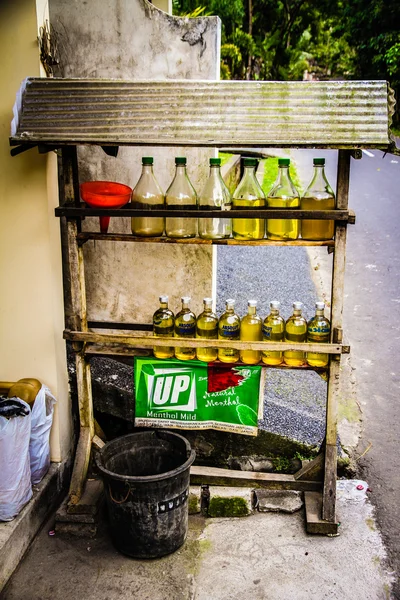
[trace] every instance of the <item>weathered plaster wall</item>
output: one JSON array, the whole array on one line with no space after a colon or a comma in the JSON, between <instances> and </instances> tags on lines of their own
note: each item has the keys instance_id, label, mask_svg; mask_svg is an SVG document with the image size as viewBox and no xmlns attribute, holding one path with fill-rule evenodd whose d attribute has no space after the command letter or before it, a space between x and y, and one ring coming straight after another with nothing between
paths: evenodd
<instances>
[{"instance_id":1,"label":"weathered plaster wall","mask_svg":"<svg viewBox=\"0 0 400 600\"><path fill-rule=\"evenodd\" d=\"M216 17L193 19L173 17L159 10L145 0L118 0L111 3L101 3L91 0L84 3L76 0L66 3L61 0L50 0L50 18L58 36L61 60L59 75L65 76L133 79L219 79L220 20ZM85 254L90 266L86 273L89 318L95 320L118 320L130 322L150 322L152 314L158 305L158 296L162 293L169 294L172 310L179 310L181 295L191 295L193 310L200 312L203 297L213 293L212 262L212 249L195 246L100 242L88 242L85 246ZM208 158L214 155L213 149L155 148L151 147L135 148L121 147L117 158L107 157L101 148L80 148L81 180L104 179L119 181L134 187L140 175L142 155L155 156L155 172L161 186L165 191L174 176L174 156L187 155L189 177L199 193L208 173ZM130 219L111 218L110 231L130 232ZM84 223L85 228L93 227L98 231L98 218Z\"/></svg>"},{"instance_id":2,"label":"weathered plaster wall","mask_svg":"<svg viewBox=\"0 0 400 600\"><path fill-rule=\"evenodd\" d=\"M15 157L10 156L9 138L13 104L22 81L26 76L42 76L37 39L38 29L44 22L47 15L44 1L26 0L15 0L11 2L0 2L0 43L2 92L0 96L0 260L1 284L0 311L0 380L13 381L26 377L37 378L49 386L58 399L51 436L52 460L60 461L69 454L71 443L71 417L65 349L62 333L64 327L61 255L59 222L54 216L54 208L58 203L55 154L41 155L34 149Z\"/></svg>"}]
</instances>

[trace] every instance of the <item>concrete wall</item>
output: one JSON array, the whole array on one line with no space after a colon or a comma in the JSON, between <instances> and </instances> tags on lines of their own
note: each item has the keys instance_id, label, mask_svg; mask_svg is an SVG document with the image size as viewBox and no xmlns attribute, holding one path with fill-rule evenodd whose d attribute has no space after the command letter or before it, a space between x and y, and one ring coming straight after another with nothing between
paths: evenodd
<instances>
[{"instance_id":1,"label":"concrete wall","mask_svg":"<svg viewBox=\"0 0 400 600\"><path fill-rule=\"evenodd\" d=\"M0 380L14 381L26 377L35 377L48 385L58 400L51 437L52 459L58 461L66 457L70 449L71 423L65 348L62 337L63 325L63 298L59 222L54 216L54 208L58 202L55 154L39 155L37 150L31 150L16 157L10 157L9 136L15 95L25 77L42 75L37 41L38 29L46 19L45 3L32 0L15 0L11 2L0 2L0 42L2 91L0 98L0 252L1 278L0 317Z\"/></svg>"},{"instance_id":2,"label":"concrete wall","mask_svg":"<svg viewBox=\"0 0 400 600\"><path fill-rule=\"evenodd\" d=\"M62 0L50 0L50 20L57 33L61 58L59 76L94 77L128 79L219 79L220 22L218 17L191 19L173 17L157 9L146 0L118 0L109 4L91 0L84 3L77 0L66 3ZM171 307L175 312L180 308L180 296L190 294L194 311L200 312L203 298L213 293L213 249L198 246L100 242L89 241L84 248L88 267L86 274L89 319L134 322L149 322L157 306L160 293L169 294ZM101 148L84 147L79 150L81 180L100 179L119 181L134 187L141 173L141 157L146 154L155 156L155 172L161 186L165 191L171 181L174 173L174 156L187 155L189 177L199 193L208 173L208 158L214 155L213 149L155 148L120 148L117 158L107 157ZM130 232L130 220L112 218L109 231ZM85 221L84 227L99 231L98 218Z\"/></svg>"}]
</instances>

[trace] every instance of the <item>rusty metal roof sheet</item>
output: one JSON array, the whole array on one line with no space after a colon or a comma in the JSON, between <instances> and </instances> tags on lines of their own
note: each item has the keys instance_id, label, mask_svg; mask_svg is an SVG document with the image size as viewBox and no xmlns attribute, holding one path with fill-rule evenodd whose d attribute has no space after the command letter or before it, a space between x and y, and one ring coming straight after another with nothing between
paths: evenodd
<instances>
[{"instance_id":1,"label":"rusty metal roof sheet","mask_svg":"<svg viewBox=\"0 0 400 600\"><path fill-rule=\"evenodd\" d=\"M195 81L191 80L143 81L29 78L25 80L17 96L12 127L11 144L33 143L46 144L155 145L256 146L339 147L344 148L375 147L387 148L391 143L389 130L394 104L393 94L385 81L272 82L236 81Z\"/></svg>"}]
</instances>

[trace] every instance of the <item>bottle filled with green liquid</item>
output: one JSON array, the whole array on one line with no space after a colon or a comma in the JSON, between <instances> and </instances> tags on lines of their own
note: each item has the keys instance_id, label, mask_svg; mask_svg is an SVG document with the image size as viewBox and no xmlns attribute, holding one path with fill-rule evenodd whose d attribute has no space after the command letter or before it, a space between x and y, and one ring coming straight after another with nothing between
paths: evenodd
<instances>
[{"instance_id":1,"label":"bottle filled with green liquid","mask_svg":"<svg viewBox=\"0 0 400 600\"><path fill-rule=\"evenodd\" d=\"M291 178L289 169L290 167L290 158L278 158L278 175L276 180L267 196L267 204L268 208L295 209L300 207L300 196ZM299 237L300 223L299 219L267 219L267 238L273 240L294 240Z\"/></svg>"},{"instance_id":2,"label":"bottle filled with green liquid","mask_svg":"<svg viewBox=\"0 0 400 600\"><path fill-rule=\"evenodd\" d=\"M301 200L301 209L308 210L331 210L335 209L335 195L329 184L325 175L325 158L314 158L313 163L314 171L312 179L307 188ZM301 228L302 238L306 240L329 240L333 238L334 234L334 220L317 220L303 219Z\"/></svg>"},{"instance_id":3,"label":"bottle filled with green liquid","mask_svg":"<svg viewBox=\"0 0 400 600\"><path fill-rule=\"evenodd\" d=\"M212 310L212 298L204 298L203 303L204 308L202 313L197 317L196 326L196 338L206 340L218 340L218 317ZM196 353L197 359L206 362L216 361L217 357L217 347L208 348L196 348Z\"/></svg>"},{"instance_id":4,"label":"bottle filled with green liquid","mask_svg":"<svg viewBox=\"0 0 400 600\"><path fill-rule=\"evenodd\" d=\"M307 323L305 319L302 315L302 302L293 302L293 315L286 321L285 328L285 342L289 342L302 343L306 342L307 334ZM291 366L302 366L305 362L305 351L294 351L290 350L288 351L284 351L284 363Z\"/></svg>"},{"instance_id":5,"label":"bottle filled with green liquid","mask_svg":"<svg viewBox=\"0 0 400 600\"><path fill-rule=\"evenodd\" d=\"M193 211L197 210L197 194L187 174L186 167L186 157L176 157L175 162L176 170L175 175L171 184L167 190L165 198L166 206L167 210L178 210ZM172 238L191 238L197 236L197 217L192 218L188 217L166 217L166 236Z\"/></svg>"},{"instance_id":6,"label":"bottle filled with green liquid","mask_svg":"<svg viewBox=\"0 0 400 600\"><path fill-rule=\"evenodd\" d=\"M182 306L181 311L178 312L175 318L175 322L174 331L175 337L184 339L187 338L196 338L196 316L190 309L189 305L191 298L189 297L181 297ZM190 360L195 358L196 354L196 348L175 347L175 358L182 360Z\"/></svg>"},{"instance_id":7,"label":"bottle filled with green liquid","mask_svg":"<svg viewBox=\"0 0 400 600\"><path fill-rule=\"evenodd\" d=\"M257 313L257 300L248 300L248 313L242 318L240 328L240 341L262 341L262 327L263 323L261 317ZM261 351L249 350L240 350L240 359L243 363L250 364L257 364L261 359Z\"/></svg>"},{"instance_id":8,"label":"bottle filled with green liquid","mask_svg":"<svg viewBox=\"0 0 400 600\"><path fill-rule=\"evenodd\" d=\"M164 195L153 173L153 157L142 157L142 173L132 192L132 209L144 209L163 210L165 201ZM131 220L131 229L133 235L141 237L158 237L163 235L165 225L165 221L164 217L133 217Z\"/></svg>"},{"instance_id":9,"label":"bottle filled with green liquid","mask_svg":"<svg viewBox=\"0 0 400 600\"><path fill-rule=\"evenodd\" d=\"M307 329L307 341L311 343L329 343L330 339L330 321L324 316L325 302L316 302L316 312L314 317L308 322ZM324 367L328 365L329 361L329 355L325 353L306 352L307 363L311 366L318 367Z\"/></svg>"},{"instance_id":10,"label":"bottle filled with green liquid","mask_svg":"<svg viewBox=\"0 0 400 600\"><path fill-rule=\"evenodd\" d=\"M162 294L159 298L160 306L153 316L153 335L157 337L174 337L174 314L168 307L168 296ZM155 346L153 349L154 356L161 359L172 358L174 355L174 348L166 346Z\"/></svg>"},{"instance_id":11,"label":"bottle filled with green liquid","mask_svg":"<svg viewBox=\"0 0 400 600\"><path fill-rule=\"evenodd\" d=\"M240 339L240 317L235 312L235 300L231 299L227 299L225 312L220 316L218 324L218 339L227 341L234 340L236 341ZM218 348L218 358L221 362L230 363L236 363L239 359L239 350L231 348Z\"/></svg>"},{"instance_id":12,"label":"bottle filled with green liquid","mask_svg":"<svg viewBox=\"0 0 400 600\"><path fill-rule=\"evenodd\" d=\"M280 306L280 302L276 301L271 301L270 306L270 314L264 319L262 331L264 341L275 342L281 342L284 340L285 322L279 312ZM283 361L283 351L275 351L263 350L261 358L264 363L268 365L280 365Z\"/></svg>"},{"instance_id":13,"label":"bottle filled with green liquid","mask_svg":"<svg viewBox=\"0 0 400 600\"><path fill-rule=\"evenodd\" d=\"M256 177L255 170L257 164L257 160L252 158L245 158L243 162L244 166L244 173L242 178L232 197L232 209L238 209L242 208L249 209L256 209L259 207L265 207L266 202L264 193ZM238 240L259 240L264 238L265 232L265 219L232 219L233 237Z\"/></svg>"},{"instance_id":14,"label":"bottle filled with green liquid","mask_svg":"<svg viewBox=\"0 0 400 600\"><path fill-rule=\"evenodd\" d=\"M199 218L198 224L200 237L206 239L220 239L229 238L232 232L232 223L230 218L222 218L221 212L229 211L232 205L232 201L230 193L221 175L220 169L221 159L217 158L210 158L209 162L210 166L210 171L209 176L199 197L199 203L200 209L208 209L215 210L216 217L212 218Z\"/></svg>"}]
</instances>

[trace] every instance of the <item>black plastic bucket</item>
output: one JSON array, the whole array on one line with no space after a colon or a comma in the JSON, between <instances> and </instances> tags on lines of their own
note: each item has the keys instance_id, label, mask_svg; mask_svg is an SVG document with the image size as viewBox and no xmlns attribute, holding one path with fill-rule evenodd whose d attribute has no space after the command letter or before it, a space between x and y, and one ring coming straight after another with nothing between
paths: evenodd
<instances>
[{"instance_id":1,"label":"black plastic bucket","mask_svg":"<svg viewBox=\"0 0 400 600\"><path fill-rule=\"evenodd\" d=\"M127 435L108 442L97 455L97 465L101 472L104 480L111 535L115 547L122 553L137 558L154 558L164 556L177 550L186 540L188 525L188 503L190 467L195 458L195 453L186 439L178 434L163 430L148 430Z\"/></svg>"}]
</instances>

